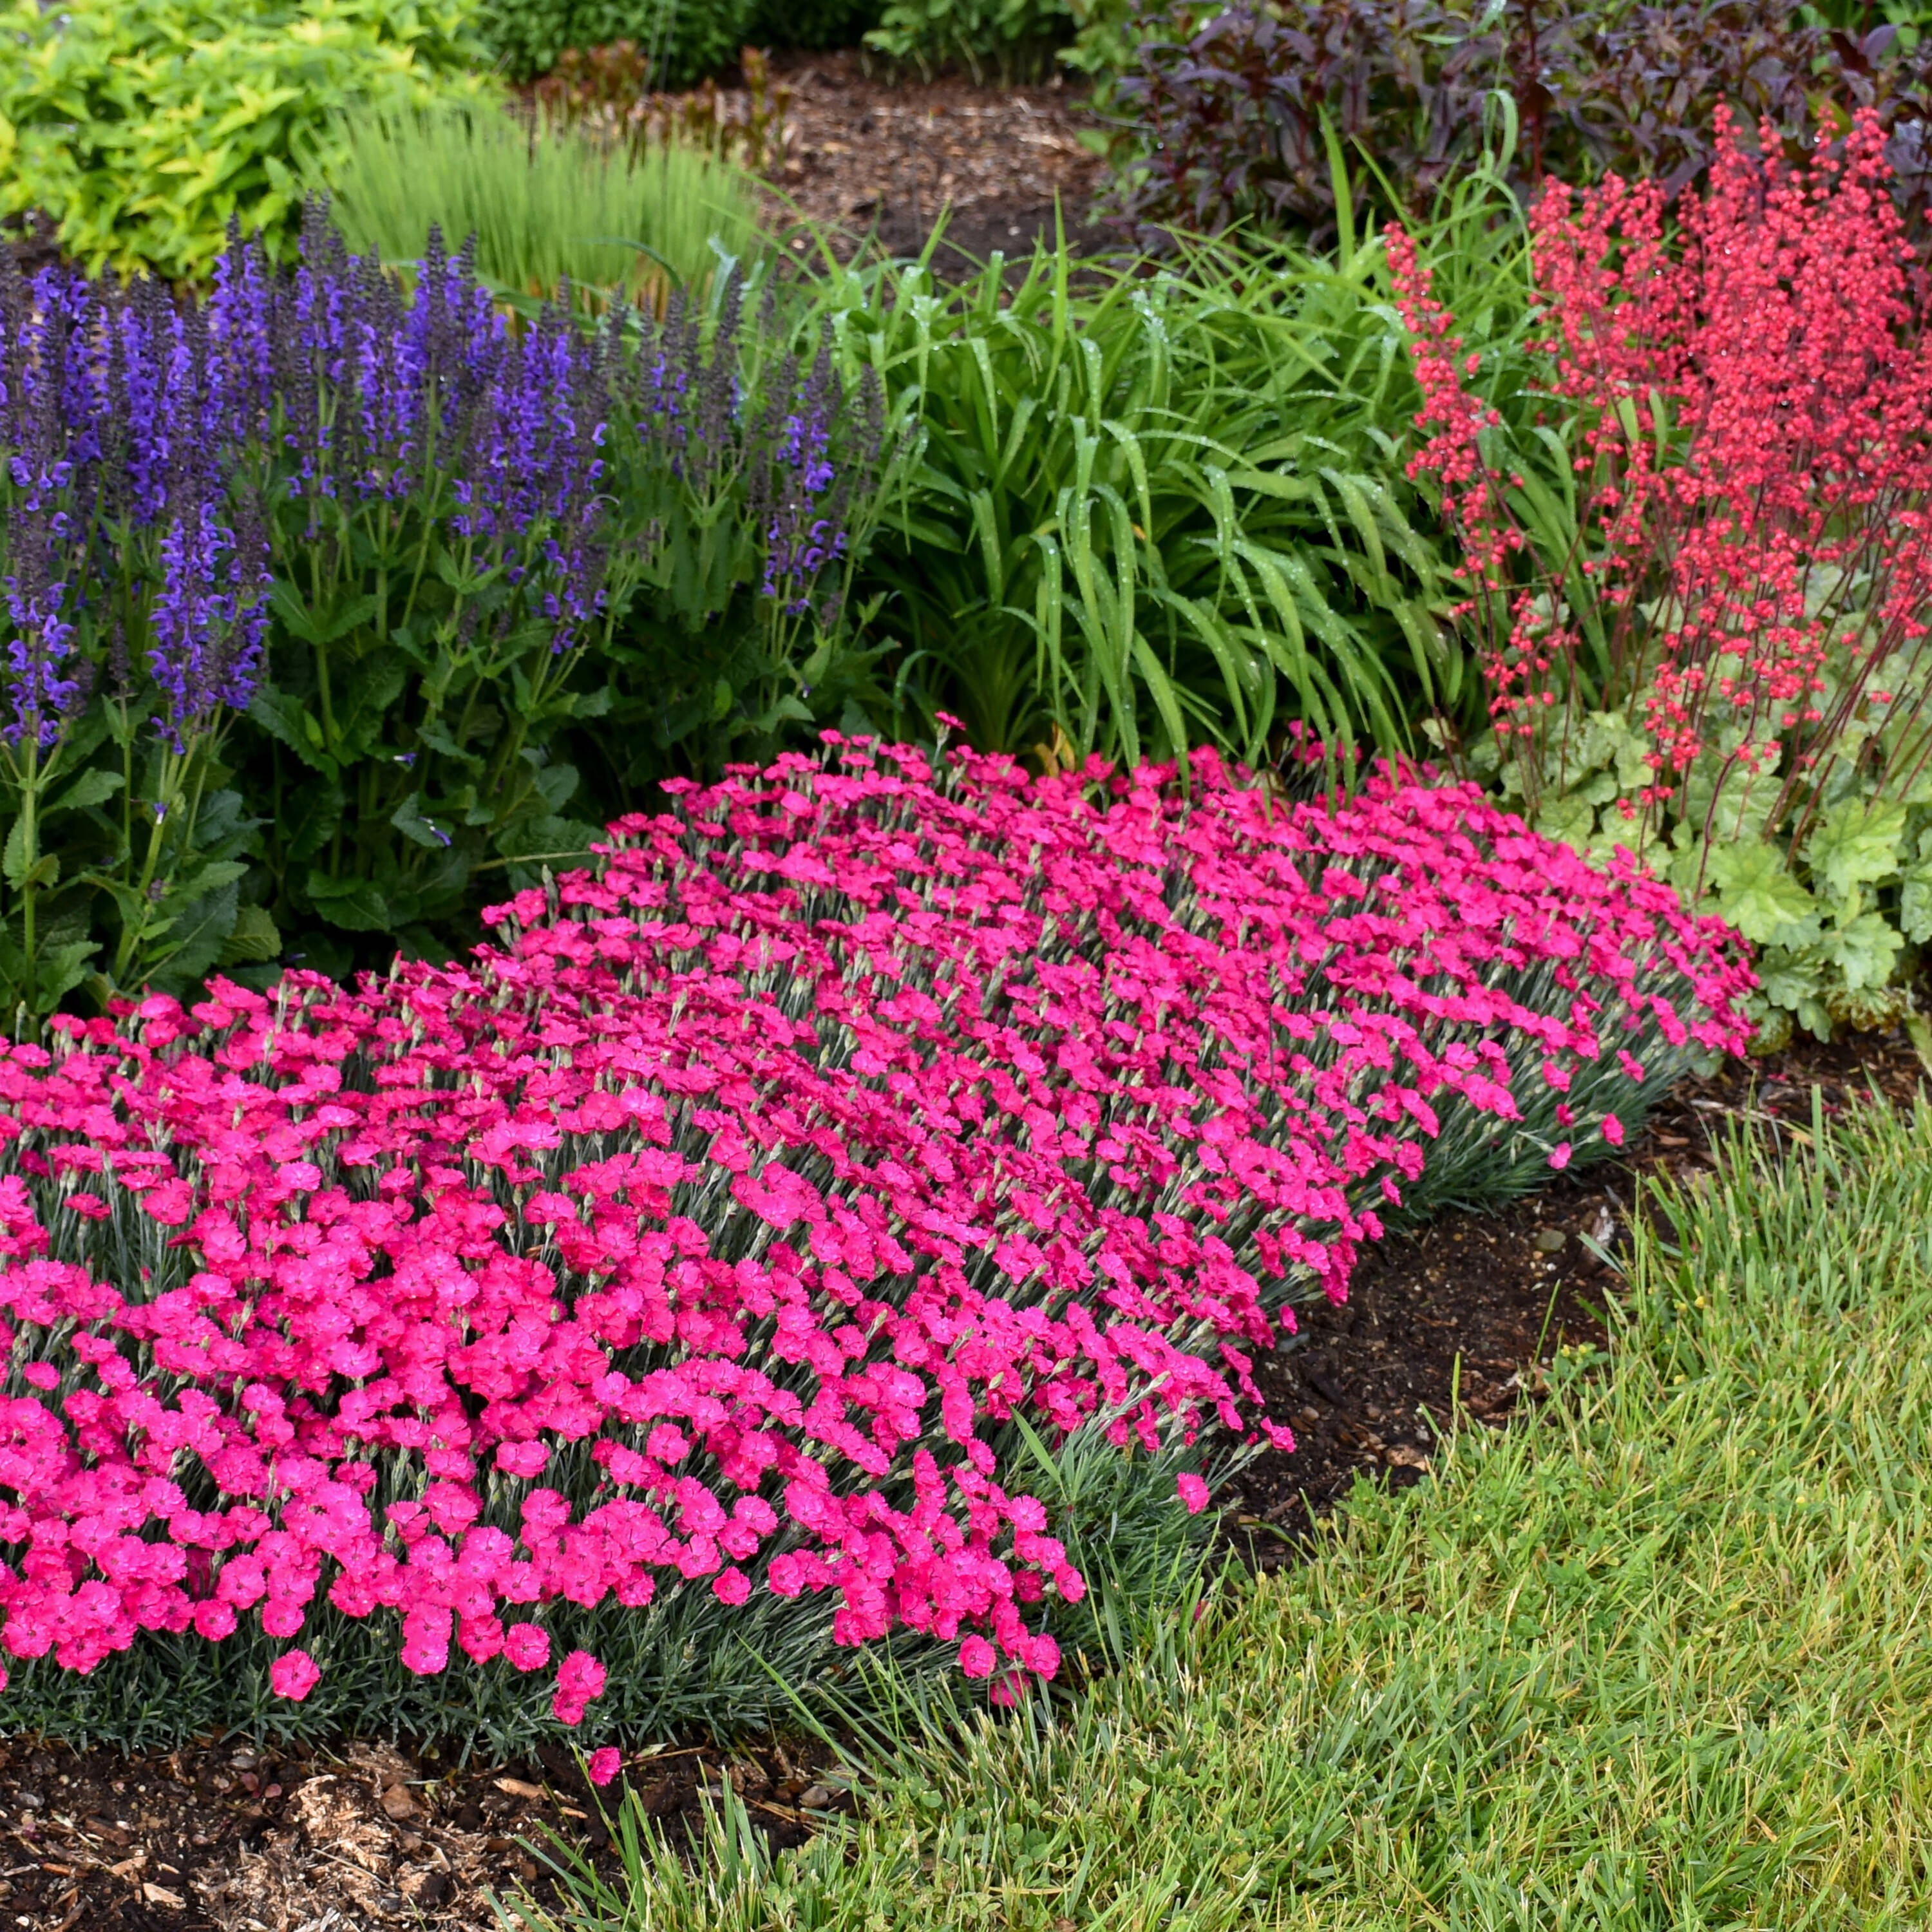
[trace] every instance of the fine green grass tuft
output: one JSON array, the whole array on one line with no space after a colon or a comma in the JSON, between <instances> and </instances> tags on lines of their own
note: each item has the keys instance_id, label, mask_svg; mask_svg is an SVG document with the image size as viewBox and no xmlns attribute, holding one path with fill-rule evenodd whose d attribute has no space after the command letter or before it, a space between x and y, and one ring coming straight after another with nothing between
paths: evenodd
<instances>
[{"instance_id":1,"label":"fine green grass tuft","mask_svg":"<svg viewBox=\"0 0 1932 1932\"><path fill-rule=\"evenodd\" d=\"M583 307L599 313L613 294L655 302L669 288L703 283L718 268L720 254L740 260L758 244L755 190L736 166L677 141L653 146L638 162L578 131L561 130L535 133L494 108L454 105L420 110L373 109L346 113L338 123L339 153L325 184L332 197L332 214L352 248L396 265L420 260L434 223L453 254L472 232L477 238L476 268L482 279L508 296L549 297L567 278Z\"/></svg>"},{"instance_id":2,"label":"fine green grass tuft","mask_svg":"<svg viewBox=\"0 0 1932 1932\"><path fill-rule=\"evenodd\" d=\"M1540 1418L1504 1433L1462 1430L1432 1481L1395 1497L1359 1486L1330 1544L1304 1568L1224 1591L1205 1618L1175 1617L1126 1668L1058 1709L1042 1702L1004 1722L973 1717L883 1751L860 1821L774 1861L742 1812L715 1816L707 1856L681 1862L627 1814L634 1871L621 1892L584 1886L570 1932L924 1928L1340 1928L1543 1932L1544 1928L1891 1928L1931 1922L1932 1514L1932 1106L1905 1118L1873 1110L1791 1150L1738 1141L1714 1181L1651 1197L1610 1363L1568 1360Z\"/></svg>"}]
</instances>

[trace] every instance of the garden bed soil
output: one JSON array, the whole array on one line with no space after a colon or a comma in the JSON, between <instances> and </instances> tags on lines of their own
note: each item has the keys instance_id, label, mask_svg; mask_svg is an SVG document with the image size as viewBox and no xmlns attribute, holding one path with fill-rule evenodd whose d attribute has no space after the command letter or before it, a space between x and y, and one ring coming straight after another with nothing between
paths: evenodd
<instances>
[{"instance_id":1,"label":"garden bed soil","mask_svg":"<svg viewBox=\"0 0 1932 1932\"><path fill-rule=\"evenodd\" d=\"M1902 1028L1822 1045L1804 1036L1762 1062L1730 1061L1712 1078L1683 1082L1663 1104L1627 1157L1570 1173L1500 1214L1455 1215L1372 1247L1360 1262L1346 1304L1303 1311L1300 1346L1263 1359L1256 1372L1272 1414L1294 1431L1295 1451L1264 1453L1235 1480L1236 1503L1226 1520L1238 1550L1263 1568L1294 1559L1312 1524L1362 1476L1406 1486L1426 1473L1437 1433L1459 1407L1475 1420L1500 1424L1538 1391L1557 1348L1600 1346L1607 1340L1603 1312L1616 1276L1593 1250L1616 1250L1642 1175L1689 1176L1711 1165L1718 1141L1741 1118L1809 1126L1815 1090L1828 1118L1875 1090L1896 1104L1907 1104L1927 1072Z\"/></svg>"},{"instance_id":2,"label":"garden bed soil","mask_svg":"<svg viewBox=\"0 0 1932 1932\"><path fill-rule=\"evenodd\" d=\"M0 1932L355 1932L390 1923L483 1931L498 1922L488 1901L526 1886L542 1900L554 1890L536 1852L550 1831L608 1858L598 1802L566 1750L515 1766L468 1765L370 1743L265 1750L230 1739L145 1758L18 1740L0 1745ZM1825 1047L1804 1041L1774 1058L1679 1088L1625 1159L1569 1175L1500 1214L1454 1216L1370 1252L1342 1309L1322 1306L1304 1317L1304 1346L1263 1364L1259 1374L1275 1413L1296 1430L1298 1450L1258 1458L1235 1483L1224 1522L1236 1549L1264 1568L1295 1558L1312 1524L1360 1478L1404 1484L1420 1480L1455 1405L1478 1422L1499 1425L1537 1395L1556 1348L1600 1344L1614 1277L1582 1239L1613 1249L1642 1173L1689 1174L1706 1166L1726 1122L1741 1115L1809 1125L1814 1086L1833 1113L1874 1089L1901 1102L1917 1090L1923 1070L1902 1032ZM669 1750L632 1764L601 1798L608 1806L630 1785L674 1834L696 1824L709 1791L729 1779L754 1820L781 1843L795 1843L846 1801L842 1774L825 1752L770 1743L747 1750Z\"/></svg>"},{"instance_id":3,"label":"garden bed soil","mask_svg":"<svg viewBox=\"0 0 1932 1932\"><path fill-rule=\"evenodd\" d=\"M1009 256L1030 254L1036 238L1053 241L1058 202L1071 239L1087 254L1114 246L1115 238L1087 220L1104 167L1080 137L1097 125L1084 110L1084 91L1063 83L1002 88L978 86L961 76L892 82L868 75L854 52L782 56L774 60L774 78L790 90L785 160L775 180L781 220L788 211L833 232L843 254L871 245L893 256L917 254L938 218L946 218L938 266L956 274L1000 249Z\"/></svg>"},{"instance_id":4,"label":"garden bed soil","mask_svg":"<svg viewBox=\"0 0 1932 1932\"><path fill-rule=\"evenodd\" d=\"M356 1742L328 1753L303 1746L257 1749L236 1739L145 1757L16 1740L0 1748L0 1932L356 1932L386 1923L484 1932L500 1924L489 1900L524 1891L550 1904L558 1890L542 1857L553 1833L614 1863L603 1821L629 1786L675 1838L699 1821L706 1801L728 1781L778 1844L802 1843L815 1821L850 1803L842 1774L823 1749L671 1750L632 1760L626 1777L595 1792L565 1749L514 1767L456 1765L434 1756Z\"/></svg>"}]
</instances>

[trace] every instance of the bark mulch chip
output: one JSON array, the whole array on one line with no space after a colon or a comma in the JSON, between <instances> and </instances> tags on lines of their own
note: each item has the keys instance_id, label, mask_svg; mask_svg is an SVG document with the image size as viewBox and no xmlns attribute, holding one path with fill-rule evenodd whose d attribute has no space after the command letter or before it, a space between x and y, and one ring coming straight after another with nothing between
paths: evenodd
<instances>
[{"instance_id":1,"label":"bark mulch chip","mask_svg":"<svg viewBox=\"0 0 1932 1932\"><path fill-rule=\"evenodd\" d=\"M868 77L853 52L792 55L774 64L775 77L791 89L786 159L774 184L789 207L844 238L839 247L848 252L868 238L890 255L917 254L942 212L948 221L936 266L952 274L1000 249L1010 259L1030 254L1036 237L1054 239L1056 195L1071 241L1087 254L1116 246L1108 233L1086 224L1088 212L1104 170L1078 136L1096 123L1083 112L1082 92L1063 85L1005 88L977 86L960 77L894 82Z\"/></svg>"},{"instance_id":2,"label":"bark mulch chip","mask_svg":"<svg viewBox=\"0 0 1932 1932\"><path fill-rule=\"evenodd\" d=\"M548 1844L550 1832L608 1860L610 1840L602 1822L630 1786L675 1840L699 1820L704 1793L729 1782L777 1845L802 1843L815 1819L847 1805L846 1780L824 1751L768 1744L736 1753L687 1749L632 1759L626 1778L594 1793L566 1750L546 1750L541 1762L508 1767L458 1766L433 1754L348 1741L334 1750L261 1749L232 1741L142 1758L17 1740L0 1748L0 1932L351 1932L386 1924L481 1929L498 1923L488 1900L526 1888L542 1902L555 1897L549 1874L531 1850Z\"/></svg>"}]
</instances>

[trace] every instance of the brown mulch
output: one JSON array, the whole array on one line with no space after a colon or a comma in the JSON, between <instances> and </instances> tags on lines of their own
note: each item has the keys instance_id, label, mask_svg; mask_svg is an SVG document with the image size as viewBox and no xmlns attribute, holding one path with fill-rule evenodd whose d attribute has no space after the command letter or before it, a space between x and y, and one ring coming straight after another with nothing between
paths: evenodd
<instances>
[{"instance_id":1,"label":"brown mulch","mask_svg":"<svg viewBox=\"0 0 1932 1932\"><path fill-rule=\"evenodd\" d=\"M1688 1176L1712 1164L1714 1145L1740 1115L1809 1126L1815 1087L1829 1117L1876 1090L1898 1104L1909 1102L1926 1072L1902 1029L1822 1046L1806 1036L1763 1061L1730 1062L1714 1077L1680 1085L1624 1158L1573 1173L1497 1214L1450 1216L1372 1248L1360 1262L1346 1304L1303 1312L1301 1345L1258 1364L1257 1377L1274 1415L1294 1431L1297 1450L1263 1454L1237 1479L1235 1505L1227 1520L1238 1547L1264 1568L1294 1559L1312 1523L1362 1477L1406 1486L1427 1472L1437 1429L1460 1407L1478 1420L1501 1424L1538 1393L1557 1348L1605 1343L1604 1306L1616 1277L1592 1250L1616 1251L1642 1174Z\"/></svg>"},{"instance_id":2,"label":"brown mulch","mask_svg":"<svg viewBox=\"0 0 1932 1932\"><path fill-rule=\"evenodd\" d=\"M844 52L775 57L774 76L790 89L786 159L775 185L795 213L842 235L848 250L869 242L891 255L917 253L940 215L947 218L939 266L952 272L1000 249L1010 257L1030 254L1036 236L1053 239L1056 195L1071 238L1088 253L1112 246L1108 236L1086 223L1104 166L1078 138L1095 124L1083 113L1082 90L1057 82L1034 87L982 87L957 76L924 82L868 77L857 55Z\"/></svg>"},{"instance_id":3,"label":"brown mulch","mask_svg":"<svg viewBox=\"0 0 1932 1932\"><path fill-rule=\"evenodd\" d=\"M776 1742L738 1753L685 1749L632 1758L625 1777L595 1794L561 1749L535 1765L461 1768L433 1756L351 1742L333 1754L295 1746L280 1753L231 1742L145 1758L16 1741L0 1750L0 1932L353 1932L385 1923L479 1932L500 1922L488 1900L526 1890L543 1904L555 1900L555 1881L536 1856L554 1832L610 1867L614 1858L603 1819L629 1787L675 1839L697 1823L709 1793L729 1783L778 1845L802 1843L818 1818L848 1806L850 1775L819 1750L792 1753Z\"/></svg>"},{"instance_id":4,"label":"brown mulch","mask_svg":"<svg viewBox=\"0 0 1932 1932\"><path fill-rule=\"evenodd\" d=\"M0 1748L0 1932L363 1932L392 1923L482 1931L499 1923L488 1900L526 1888L548 1903L555 1888L532 1850L554 1830L609 1867L611 1850L599 1814L631 1786L676 1838L727 1779L779 1844L800 1842L819 1816L845 1808L850 1776L818 1747L678 1750L631 1757L625 1780L593 1795L566 1751L548 1749L538 1763L483 1766L363 1743L266 1751L229 1740L143 1759L19 1740ZM1498 1425L1536 1396L1556 1348L1604 1341L1602 1311L1615 1281L1582 1238L1614 1250L1642 1173L1706 1168L1725 1120L1745 1112L1808 1125L1814 1084L1834 1112L1874 1088L1897 1101L1910 1098L1924 1071L1902 1032L1825 1048L1805 1040L1766 1062L1737 1065L1674 1093L1628 1159L1570 1175L1500 1214L1456 1216L1390 1241L1364 1261L1346 1306L1305 1315L1304 1346L1264 1363L1259 1373L1274 1412L1296 1430L1298 1451L1261 1458L1240 1479L1226 1521L1238 1547L1264 1568L1294 1557L1310 1525L1360 1477L1408 1484L1427 1471L1436 1423L1454 1409Z\"/></svg>"}]
</instances>

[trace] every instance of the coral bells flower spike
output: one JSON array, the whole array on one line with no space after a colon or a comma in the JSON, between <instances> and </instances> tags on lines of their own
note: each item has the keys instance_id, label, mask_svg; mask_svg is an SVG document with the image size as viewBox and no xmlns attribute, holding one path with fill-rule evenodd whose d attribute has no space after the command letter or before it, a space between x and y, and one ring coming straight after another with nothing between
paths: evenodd
<instances>
[{"instance_id":1,"label":"coral bells flower spike","mask_svg":"<svg viewBox=\"0 0 1932 1932\"><path fill-rule=\"evenodd\" d=\"M1682 818L1697 797L1714 797L1728 779L1755 794L1750 820L1777 831L1823 789L1840 758L1860 759L1877 796L1900 796L1932 758L1932 734L1914 716L1874 736L1871 712L1924 673L1925 582L1932 561L1932 362L1926 351L1925 280L1890 193L1883 130L1870 109L1794 170L1768 127L1753 152L1720 106L1708 184L1668 222L1660 185L1611 178L1580 194L1552 182L1532 217L1550 388L1575 410L1580 526L1576 551L1534 557L1512 513L1500 446L1481 440L1498 418L1479 398L1412 238L1391 229L1389 254L1423 400L1412 474L1433 480L1464 544L1466 618L1476 631L1496 730L1531 795L1561 778L1587 704L1642 723L1654 779L1638 801L1629 844L1641 854L1667 804ZM1580 662L1586 591L1602 634Z\"/></svg>"},{"instance_id":2,"label":"coral bells flower spike","mask_svg":"<svg viewBox=\"0 0 1932 1932\"><path fill-rule=\"evenodd\" d=\"M1438 1135L1514 1133L1551 1093L1592 1120L1642 1071L1739 1038L1746 974L1721 937L1628 866L1598 873L1466 788L1374 772L1352 795L1284 806L1201 754L1184 792L1172 767L1034 780L1006 760L836 742L824 761L790 757L615 826L600 866L500 908L500 943L464 966L406 966L354 992L291 973L272 999L217 980L193 1010L156 996L122 1020L63 1022L54 1050L0 1045L0 1306L18 1364L58 1362L56 1384L16 1366L0 1394L0 1651L85 1671L153 1631L296 1631L318 1602L388 1632L410 1669L541 1672L578 1614L650 1616L659 1593L704 1591L728 1614L758 1596L830 1595L836 1640L858 1645L907 1629L952 1645L972 1676L1052 1676L1060 1653L1029 1607L1084 1592L1042 1503L1012 1484L994 1448L1016 1417L1049 1442L1100 1429L1124 1449L1265 1428L1251 1366L1312 1295L1340 1296L1388 1199L1421 1185ZM604 1665L574 1648L556 1668L553 1714L572 1726L604 1688ZM314 1666L292 1650L274 1666L278 1692L305 1692ZM113 1220L60 1215L79 1174Z\"/></svg>"}]
</instances>

